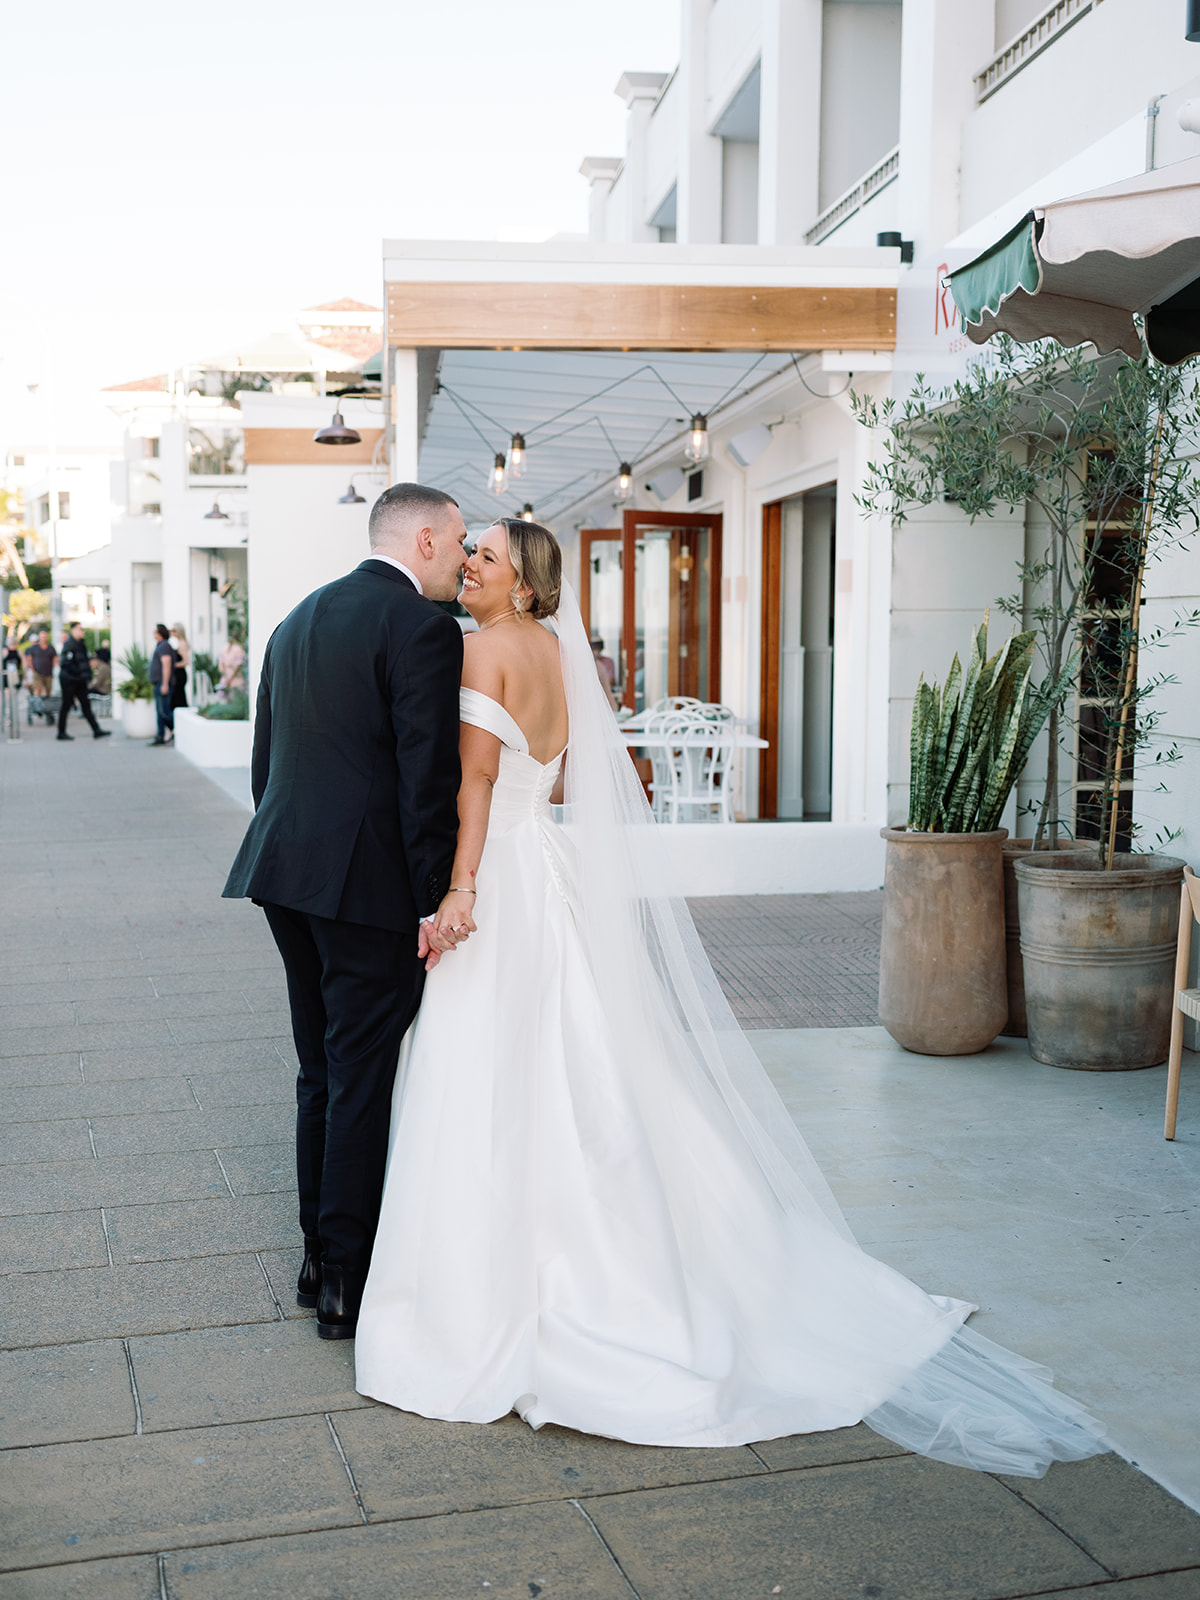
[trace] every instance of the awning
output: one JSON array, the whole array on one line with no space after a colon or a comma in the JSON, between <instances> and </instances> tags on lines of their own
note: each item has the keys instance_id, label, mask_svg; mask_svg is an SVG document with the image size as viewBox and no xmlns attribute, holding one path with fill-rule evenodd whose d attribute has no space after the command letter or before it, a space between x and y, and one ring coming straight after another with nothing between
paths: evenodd
<instances>
[{"instance_id":1,"label":"awning","mask_svg":"<svg viewBox=\"0 0 1200 1600\"><path fill-rule=\"evenodd\" d=\"M1151 354L1171 366L1200 351L1200 158L1195 158L1100 189L1032 209L1020 223L979 257L947 277L968 338L980 345L1000 331L1023 343L1051 336L1066 346L1092 342L1101 354L1119 349L1136 358L1143 348L1132 316L1143 313Z\"/></svg>"}]
</instances>

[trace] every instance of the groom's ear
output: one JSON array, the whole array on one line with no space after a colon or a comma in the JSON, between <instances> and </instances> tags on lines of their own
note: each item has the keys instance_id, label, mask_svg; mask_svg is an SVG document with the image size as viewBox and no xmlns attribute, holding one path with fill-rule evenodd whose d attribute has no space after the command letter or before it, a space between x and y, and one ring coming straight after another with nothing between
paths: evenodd
<instances>
[{"instance_id":1,"label":"groom's ear","mask_svg":"<svg viewBox=\"0 0 1200 1600\"><path fill-rule=\"evenodd\" d=\"M417 549L424 558L429 559L433 557L435 549L435 538L433 529L429 525L424 525L417 531L416 538Z\"/></svg>"}]
</instances>

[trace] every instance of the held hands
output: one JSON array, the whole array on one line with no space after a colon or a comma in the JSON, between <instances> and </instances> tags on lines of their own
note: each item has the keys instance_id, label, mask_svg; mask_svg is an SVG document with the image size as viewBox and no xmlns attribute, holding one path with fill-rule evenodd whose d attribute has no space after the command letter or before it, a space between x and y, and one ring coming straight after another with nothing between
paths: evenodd
<instances>
[{"instance_id":1,"label":"held hands","mask_svg":"<svg viewBox=\"0 0 1200 1600\"><path fill-rule=\"evenodd\" d=\"M475 895L467 891L453 890L445 896L433 918L422 923L419 930L418 957L425 959L426 971L432 971L443 954L453 950L477 930L473 917Z\"/></svg>"}]
</instances>

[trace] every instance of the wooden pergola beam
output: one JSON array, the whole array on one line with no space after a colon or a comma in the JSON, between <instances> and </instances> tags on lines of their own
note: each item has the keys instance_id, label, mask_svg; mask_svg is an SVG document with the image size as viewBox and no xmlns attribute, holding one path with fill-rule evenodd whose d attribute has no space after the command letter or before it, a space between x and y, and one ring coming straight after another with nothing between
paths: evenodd
<instances>
[{"instance_id":1,"label":"wooden pergola beam","mask_svg":"<svg viewBox=\"0 0 1200 1600\"><path fill-rule=\"evenodd\" d=\"M392 282L387 285L387 338L393 347L613 350L889 350L895 347L896 290L874 287L835 288L722 285L671 286L639 284L461 282Z\"/></svg>"}]
</instances>

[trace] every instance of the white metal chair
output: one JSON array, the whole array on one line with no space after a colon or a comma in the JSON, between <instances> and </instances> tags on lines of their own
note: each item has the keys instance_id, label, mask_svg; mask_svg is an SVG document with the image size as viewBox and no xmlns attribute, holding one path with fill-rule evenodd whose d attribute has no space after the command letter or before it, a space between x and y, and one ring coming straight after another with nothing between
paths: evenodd
<instances>
[{"instance_id":1,"label":"white metal chair","mask_svg":"<svg viewBox=\"0 0 1200 1600\"><path fill-rule=\"evenodd\" d=\"M1175 1134L1182 1058L1184 1018L1189 1017L1200 1022L1200 988L1187 990L1193 922L1200 921L1200 881L1189 866L1185 866L1181 900L1170 1049L1164 1135L1167 1140L1174 1140Z\"/></svg>"},{"instance_id":2,"label":"white metal chair","mask_svg":"<svg viewBox=\"0 0 1200 1600\"><path fill-rule=\"evenodd\" d=\"M689 821L733 821L732 782L735 750L732 715L724 708L695 705L656 712L646 719L645 732L662 742L649 746L653 766L652 803L657 820L666 823ZM712 709L726 714L714 719L706 714Z\"/></svg>"}]
</instances>

